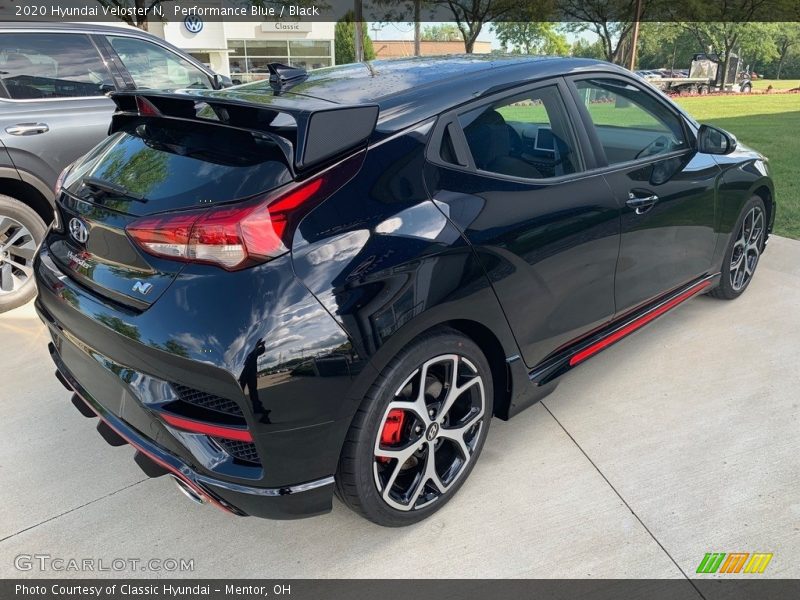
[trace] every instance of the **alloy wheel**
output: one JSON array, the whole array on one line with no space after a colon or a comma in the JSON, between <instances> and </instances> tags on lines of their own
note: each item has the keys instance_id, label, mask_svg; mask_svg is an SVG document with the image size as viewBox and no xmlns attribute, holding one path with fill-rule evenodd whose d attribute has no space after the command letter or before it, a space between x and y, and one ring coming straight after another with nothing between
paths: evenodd
<instances>
[{"instance_id":1,"label":"alloy wheel","mask_svg":"<svg viewBox=\"0 0 800 600\"><path fill-rule=\"evenodd\" d=\"M29 281L33 274L33 261L36 248L36 242L30 231L18 221L8 216L0 216L0 295L13 293L18 291Z\"/></svg>"},{"instance_id":2,"label":"alloy wheel","mask_svg":"<svg viewBox=\"0 0 800 600\"><path fill-rule=\"evenodd\" d=\"M748 212L743 221L733 246L730 265L730 280L732 288L737 292L742 291L752 277L759 259L763 240L765 219L761 207L755 206Z\"/></svg>"},{"instance_id":3,"label":"alloy wheel","mask_svg":"<svg viewBox=\"0 0 800 600\"><path fill-rule=\"evenodd\" d=\"M484 428L485 398L484 382L474 364L464 357L456 354L446 354L430 359L412 373L396 391L394 397L385 410L374 446L374 478L379 494L388 505L402 511L416 510L429 505L447 493L466 470L478 445Z\"/></svg>"}]
</instances>

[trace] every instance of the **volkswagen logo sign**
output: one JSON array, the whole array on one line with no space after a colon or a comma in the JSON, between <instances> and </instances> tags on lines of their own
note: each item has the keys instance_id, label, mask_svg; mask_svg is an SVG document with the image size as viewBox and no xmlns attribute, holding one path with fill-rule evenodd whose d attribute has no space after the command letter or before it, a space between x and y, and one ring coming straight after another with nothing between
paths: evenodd
<instances>
[{"instance_id":1,"label":"volkswagen logo sign","mask_svg":"<svg viewBox=\"0 0 800 600\"><path fill-rule=\"evenodd\" d=\"M72 218L70 221L68 226L71 237L80 243L84 244L88 240L89 234L88 228L86 226L79 218Z\"/></svg>"},{"instance_id":2,"label":"volkswagen logo sign","mask_svg":"<svg viewBox=\"0 0 800 600\"><path fill-rule=\"evenodd\" d=\"M195 15L187 15L184 20L184 25L187 31L191 33L198 33L202 30L204 25L202 20L199 16Z\"/></svg>"}]
</instances>

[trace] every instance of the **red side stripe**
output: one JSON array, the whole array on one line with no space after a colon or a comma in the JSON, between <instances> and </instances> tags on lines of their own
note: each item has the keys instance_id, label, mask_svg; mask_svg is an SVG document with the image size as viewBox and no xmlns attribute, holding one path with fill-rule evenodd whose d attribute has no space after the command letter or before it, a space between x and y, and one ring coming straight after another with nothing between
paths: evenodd
<instances>
[{"instance_id":1,"label":"red side stripe","mask_svg":"<svg viewBox=\"0 0 800 600\"><path fill-rule=\"evenodd\" d=\"M177 428L194 433L199 433L217 437L245 442L253 442L252 434L248 430L241 428L229 427L214 425L161 412L159 416L169 424Z\"/></svg>"},{"instance_id":2,"label":"red side stripe","mask_svg":"<svg viewBox=\"0 0 800 600\"><path fill-rule=\"evenodd\" d=\"M669 301L650 312L643 315L622 328L613 332L606 337L578 352L570 358L569 362L570 366L574 366L580 363L638 329L696 294L711 284L710 280L706 280L701 282Z\"/></svg>"}]
</instances>

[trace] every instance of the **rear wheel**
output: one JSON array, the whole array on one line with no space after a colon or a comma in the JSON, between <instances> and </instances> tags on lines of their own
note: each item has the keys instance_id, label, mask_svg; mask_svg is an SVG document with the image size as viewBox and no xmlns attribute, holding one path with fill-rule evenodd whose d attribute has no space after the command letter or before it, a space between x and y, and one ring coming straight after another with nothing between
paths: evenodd
<instances>
[{"instance_id":1,"label":"rear wheel","mask_svg":"<svg viewBox=\"0 0 800 600\"><path fill-rule=\"evenodd\" d=\"M337 474L337 495L352 509L376 523L386 526L404 526L420 521L435 512L451 498L467 478L479 456L487 434L493 408L491 371L484 355L470 339L450 329L440 329L421 337L401 352L383 371L365 398L353 421L343 449Z\"/></svg>"},{"instance_id":2,"label":"rear wheel","mask_svg":"<svg viewBox=\"0 0 800 600\"><path fill-rule=\"evenodd\" d=\"M46 229L46 225L35 211L26 205L8 196L0 195L0 313L9 310L28 302L35 294L35 287L33 275L33 261L36 249L43 239Z\"/></svg>"},{"instance_id":3,"label":"rear wheel","mask_svg":"<svg viewBox=\"0 0 800 600\"><path fill-rule=\"evenodd\" d=\"M735 299L743 293L752 279L764 246L767 224L765 207L762 199L755 195L745 205L729 242L723 262L720 284L709 295L723 299Z\"/></svg>"}]
</instances>

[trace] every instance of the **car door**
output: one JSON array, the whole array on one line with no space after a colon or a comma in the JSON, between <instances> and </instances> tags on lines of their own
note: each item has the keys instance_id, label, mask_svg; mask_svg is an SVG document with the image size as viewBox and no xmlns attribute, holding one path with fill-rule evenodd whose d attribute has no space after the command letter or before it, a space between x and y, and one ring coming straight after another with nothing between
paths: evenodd
<instances>
[{"instance_id":1,"label":"car door","mask_svg":"<svg viewBox=\"0 0 800 600\"><path fill-rule=\"evenodd\" d=\"M716 182L720 170L713 158L695 151L693 137L680 113L659 93L622 76L603 74L568 78L598 160L605 163L604 175L622 207L621 243L615 283L615 303L618 314L637 307L708 272L711 268L716 242Z\"/></svg>"},{"instance_id":2,"label":"car door","mask_svg":"<svg viewBox=\"0 0 800 600\"><path fill-rule=\"evenodd\" d=\"M475 250L489 278L511 326L526 364L533 367L558 347L608 321L615 312L613 282L618 253L620 207L602 175L589 171L595 163L585 132L573 127L569 112L577 109L561 77L495 96L440 117L429 144L426 183L433 199L460 229Z\"/></svg>"},{"instance_id":3,"label":"car door","mask_svg":"<svg viewBox=\"0 0 800 600\"><path fill-rule=\"evenodd\" d=\"M105 94L114 88L114 79L89 36L78 33L12 31L0 32L0 138L5 145L17 170L31 174L52 188L61 170L94 146L106 136L114 104Z\"/></svg>"}]
</instances>

